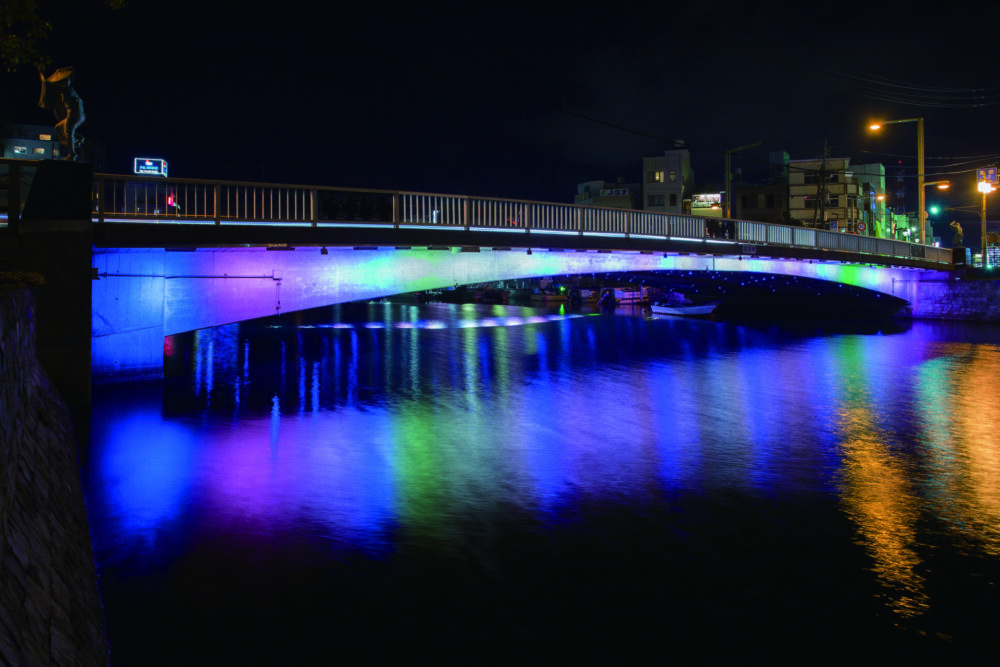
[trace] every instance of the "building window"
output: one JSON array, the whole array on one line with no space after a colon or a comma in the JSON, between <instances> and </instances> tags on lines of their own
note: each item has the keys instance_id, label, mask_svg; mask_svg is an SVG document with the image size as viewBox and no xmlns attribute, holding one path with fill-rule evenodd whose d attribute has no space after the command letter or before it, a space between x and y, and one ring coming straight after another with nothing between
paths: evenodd
<instances>
[{"instance_id":1,"label":"building window","mask_svg":"<svg viewBox=\"0 0 1000 667\"><path fill-rule=\"evenodd\" d=\"M33 153L37 155L44 155L46 150L42 147L37 147L33 149Z\"/></svg>"},{"instance_id":2,"label":"building window","mask_svg":"<svg viewBox=\"0 0 1000 667\"><path fill-rule=\"evenodd\" d=\"M766 208L775 208L775 194L766 194Z\"/></svg>"},{"instance_id":3,"label":"building window","mask_svg":"<svg viewBox=\"0 0 1000 667\"><path fill-rule=\"evenodd\" d=\"M660 194L658 195L647 195L647 206L664 206L664 195Z\"/></svg>"},{"instance_id":4,"label":"building window","mask_svg":"<svg viewBox=\"0 0 1000 667\"><path fill-rule=\"evenodd\" d=\"M676 207L677 205L677 194L671 192L670 197L670 206L672 207Z\"/></svg>"},{"instance_id":5,"label":"building window","mask_svg":"<svg viewBox=\"0 0 1000 667\"><path fill-rule=\"evenodd\" d=\"M14 154L27 154L27 147L23 146L14 146L13 149Z\"/></svg>"},{"instance_id":6,"label":"building window","mask_svg":"<svg viewBox=\"0 0 1000 667\"><path fill-rule=\"evenodd\" d=\"M43 141L51 141L52 139L52 135L50 134L39 134L39 139Z\"/></svg>"},{"instance_id":7,"label":"building window","mask_svg":"<svg viewBox=\"0 0 1000 667\"><path fill-rule=\"evenodd\" d=\"M662 170L658 171L651 171L647 172L647 183L659 183L663 182L663 173L665 173Z\"/></svg>"},{"instance_id":8,"label":"building window","mask_svg":"<svg viewBox=\"0 0 1000 667\"><path fill-rule=\"evenodd\" d=\"M804 184L809 185L817 185L820 181L819 172L806 172L804 175ZM828 173L824 182L831 183L839 183L839 174L835 173Z\"/></svg>"}]
</instances>

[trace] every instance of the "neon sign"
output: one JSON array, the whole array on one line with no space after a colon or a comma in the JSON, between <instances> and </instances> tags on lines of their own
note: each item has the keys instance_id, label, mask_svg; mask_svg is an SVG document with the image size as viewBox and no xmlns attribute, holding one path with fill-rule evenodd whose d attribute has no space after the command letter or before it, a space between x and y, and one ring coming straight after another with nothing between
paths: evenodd
<instances>
[{"instance_id":1,"label":"neon sign","mask_svg":"<svg viewBox=\"0 0 1000 667\"><path fill-rule=\"evenodd\" d=\"M168 168L167 161L163 159L153 158L134 158L134 173L139 175L168 177Z\"/></svg>"}]
</instances>

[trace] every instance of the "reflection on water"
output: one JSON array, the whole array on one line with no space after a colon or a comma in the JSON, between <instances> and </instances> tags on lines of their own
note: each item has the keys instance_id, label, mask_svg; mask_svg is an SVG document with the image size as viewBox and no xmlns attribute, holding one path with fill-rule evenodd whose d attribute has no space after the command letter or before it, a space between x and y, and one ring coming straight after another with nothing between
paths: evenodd
<instances>
[{"instance_id":1,"label":"reflection on water","mask_svg":"<svg viewBox=\"0 0 1000 667\"><path fill-rule=\"evenodd\" d=\"M883 360L877 350L866 344L875 339L858 338L839 344L837 363L831 371L840 375L835 384L844 390L837 395L835 407L837 436L842 448L843 500L847 513L857 524L860 537L872 559L874 569L886 590L885 597L893 610L904 617L912 617L927 610L928 598L923 589L924 579L917 573L921 558L916 552L916 522L919 517L917 496L910 482L906 461L892 452L892 439L883 431L878 407L885 394L868 382L872 369L879 369L879 375L887 371L879 368Z\"/></svg>"},{"instance_id":2,"label":"reflection on water","mask_svg":"<svg viewBox=\"0 0 1000 667\"><path fill-rule=\"evenodd\" d=\"M438 631L445 621L463 637L549 645L572 638L574 649L597 628L608 645L644 628L683 642L724 631L764 645L848 634L938 641L949 647L981 639L978 629L995 625L1000 524L1000 461L995 415L1000 349L983 330L917 323L903 333L860 335L637 316L552 313L510 306L355 304L311 314L204 330L167 339L165 387L95 398L94 430L86 468L88 497L113 646L126 661L151 662L149 644L169 638L179 655L200 635L175 618L215 614L242 621L217 634L230 639L264 631L286 650L290 634L304 648L320 640L302 627L337 625L339 641L386 633L450 645ZM317 598L341 600L337 610ZM649 609L650 594L665 603Z\"/></svg>"}]
</instances>

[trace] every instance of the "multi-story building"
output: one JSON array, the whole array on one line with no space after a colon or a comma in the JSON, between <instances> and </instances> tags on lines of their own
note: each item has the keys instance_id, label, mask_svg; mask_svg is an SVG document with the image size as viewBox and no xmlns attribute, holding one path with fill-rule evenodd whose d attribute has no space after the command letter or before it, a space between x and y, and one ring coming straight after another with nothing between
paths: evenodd
<instances>
[{"instance_id":1,"label":"multi-story building","mask_svg":"<svg viewBox=\"0 0 1000 667\"><path fill-rule=\"evenodd\" d=\"M694 183L694 174L690 160L690 151L679 147L665 152L663 156L643 157L643 194L642 209L648 211L672 213L690 213L692 194ZM681 141L677 146L684 146Z\"/></svg>"},{"instance_id":2,"label":"multi-story building","mask_svg":"<svg viewBox=\"0 0 1000 667\"><path fill-rule=\"evenodd\" d=\"M574 204L581 205L610 208L638 209L641 196L641 189L638 183L625 183L625 179L621 177L614 183L603 181L589 181L578 185L576 194L574 198Z\"/></svg>"},{"instance_id":3,"label":"multi-story building","mask_svg":"<svg viewBox=\"0 0 1000 667\"><path fill-rule=\"evenodd\" d=\"M3 158L26 159L32 160L57 159L61 158L61 148L53 126L13 124L3 126L1 138L3 149Z\"/></svg>"},{"instance_id":4,"label":"multi-story building","mask_svg":"<svg viewBox=\"0 0 1000 667\"><path fill-rule=\"evenodd\" d=\"M787 182L783 183L771 183L755 185L747 184L739 184L734 187L734 206L733 217L744 220L773 223L786 223L788 219L788 195L789 187Z\"/></svg>"},{"instance_id":5,"label":"multi-story building","mask_svg":"<svg viewBox=\"0 0 1000 667\"><path fill-rule=\"evenodd\" d=\"M768 175L763 182L753 184L737 181L732 184L733 194L732 216L737 219L773 223L785 223L789 222L788 181L788 170L789 154L783 151L770 152Z\"/></svg>"},{"instance_id":6,"label":"multi-story building","mask_svg":"<svg viewBox=\"0 0 1000 667\"><path fill-rule=\"evenodd\" d=\"M850 158L821 158L812 160L794 160L789 163L789 212L791 219L800 221L804 226L846 232L857 232L856 225L860 221L858 180L849 169Z\"/></svg>"},{"instance_id":7,"label":"multi-story building","mask_svg":"<svg viewBox=\"0 0 1000 667\"><path fill-rule=\"evenodd\" d=\"M66 156L59 142L54 125L8 124L0 127L0 143L3 158L24 159L32 160L61 159ZM83 145L81 159L91 164L98 171L103 170L103 148L101 144L88 139Z\"/></svg>"},{"instance_id":8,"label":"multi-story building","mask_svg":"<svg viewBox=\"0 0 1000 667\"><path fill-rule=\"evenodd\" d=\"M885 169L883 165L878 163L851 166L851 171L859 183L859 220L855 230L860 234L888 238L893 237L891 217L887 214L886 203L886 190Z\"/></svg>"}]
</instances>

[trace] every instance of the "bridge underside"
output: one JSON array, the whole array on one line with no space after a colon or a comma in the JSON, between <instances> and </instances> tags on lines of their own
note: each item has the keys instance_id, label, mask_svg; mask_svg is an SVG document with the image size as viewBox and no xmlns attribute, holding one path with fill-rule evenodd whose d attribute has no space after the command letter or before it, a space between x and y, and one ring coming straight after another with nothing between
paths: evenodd
<instances>
[{"instance_id":1,"label":"bridge underside","mask_svg":"<svg viewBox=\"0 0 1000 667\"><path fill-rule=\"evenodd\" d=\"M325 251L316 246L277 250L255 247L166 250L162 248L94 249L93 262L98 279L93 283L92 376L94 383L119 382L162 377L162 339L167 335L261 317L341 303L466 284L541 276L646 271L745 271L802 276L858 286L910 300L909 287L916 272L910 269L786 259L640 252L569 251L475 248L357 248L331 247Z\"/></svg>"}]
</instances>

